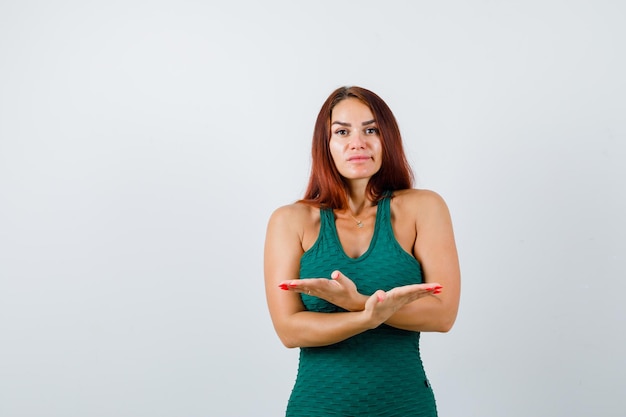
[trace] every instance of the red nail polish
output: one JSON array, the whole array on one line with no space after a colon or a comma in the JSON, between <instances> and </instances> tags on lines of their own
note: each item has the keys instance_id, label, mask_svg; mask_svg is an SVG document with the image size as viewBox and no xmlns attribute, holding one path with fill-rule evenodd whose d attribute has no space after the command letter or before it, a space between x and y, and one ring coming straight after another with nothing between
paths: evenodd
<instances>
[{"instance_id":1,"label":"red nail polish","mask_svg":"<svg viewBox=\"0 0 626 417\"><path fill-rule=\"evenodd\" d=\"M280 285L279 283L279 288L283 290L288 290L288 288L287 284L283 283L281 283Z\"/></svg>"}]
</instances>

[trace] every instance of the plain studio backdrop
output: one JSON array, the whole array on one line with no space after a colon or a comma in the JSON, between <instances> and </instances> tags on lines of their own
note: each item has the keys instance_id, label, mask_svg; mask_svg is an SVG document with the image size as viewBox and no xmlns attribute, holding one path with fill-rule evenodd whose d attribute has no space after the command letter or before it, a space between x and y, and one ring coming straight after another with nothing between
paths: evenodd
<instances>
[{"instance_id":1,"label":"plain studio backdrop","mask_svg":"<svg viewBox=\"0 0 626 417\"><path fill-rule=\"evenodd\" d=\"M462 270L462 300L456 327L448 334L423 333L422 355L443 417L605 417L626 415L625 305L626 119L626 4L619 1L370 1L266 2L146 1L4 1L0 5L0 416L5 417L269 417L282 415L295 377L298 351L283 348L273 330L265 301L262 267L265 227L272 210L301 198L309 175L311 134L317 112L330 92L341 85L359 85L377 92L396 113L419 188L435 189L447 200L453 217Z\"/></svg>"}]
</instances>

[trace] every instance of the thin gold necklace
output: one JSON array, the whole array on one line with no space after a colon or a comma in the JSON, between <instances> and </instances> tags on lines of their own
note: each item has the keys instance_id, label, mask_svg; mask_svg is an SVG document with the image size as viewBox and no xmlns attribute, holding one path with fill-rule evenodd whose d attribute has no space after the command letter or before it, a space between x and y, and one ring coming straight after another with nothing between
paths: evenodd
<instances>
[{"instance_id":1,"label":"thin gold necklace","mask_svg":"<svg viewBox=\"0 0 626 417\"><path fill-rule=\"evenodd\" d=\"M350 213L349 214L356 222L356 224L358 228L362 228L364 225L362 221L358 219Z\"/></svg>"}]
</instances>

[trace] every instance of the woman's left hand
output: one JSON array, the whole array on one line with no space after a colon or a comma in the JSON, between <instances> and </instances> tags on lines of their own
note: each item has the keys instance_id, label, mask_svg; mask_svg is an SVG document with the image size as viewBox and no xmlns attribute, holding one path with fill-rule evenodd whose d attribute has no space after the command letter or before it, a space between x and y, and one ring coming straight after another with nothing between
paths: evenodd
<instances>
[{"instance_id":1,"label":"woman's left hand","mask_svg":"<svg viewBox=\"0 0 626 417\"><path fill-rule=\"evenodd\" d=\"M326 300L330 303L349 311L362 311L368 297L358 292L356 286L353 281L337 270L331 273L331 279L323 278L308 278L284 281L279 284L279 287L284 290L307 294L313 296Z\"/></svg>"}]
</instances>

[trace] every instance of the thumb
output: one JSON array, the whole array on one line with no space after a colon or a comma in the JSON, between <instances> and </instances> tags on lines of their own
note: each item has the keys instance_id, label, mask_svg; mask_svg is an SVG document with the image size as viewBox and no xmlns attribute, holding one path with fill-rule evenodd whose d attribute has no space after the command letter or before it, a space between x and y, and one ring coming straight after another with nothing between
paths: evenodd
<instances>
[{"instance_id":1,"label":"thumb","mask_svg":"<svg viewBox=\"0 0 626 417\"><path fill-rule=\"evenodd\" d=\"M378 290L372 295L376 297L378 303L379 303L383 302L386 298L387 295L385 291L381 290Z\"/></svg>"},{"instance_id":2,"label":"thumb","mask_svg":"<svg viewBox=\"0 0 626 417\"><path fill-rule=\"evenodd\" d=\"M382 290L378 290L372 294L367 300L366 302L365 309L368 310L374 309L376 305L382 303L386 298L386 292Z\"/></svg>"},{"instance_id":3,"label":"thumb","mask_svg":"<svg viewBox=\"0 0 626 417\"><path fill-rule=\"evenodd\" d=\"M331 278L341 284L342 283L346 281L350 281L350 279L338 270L336 270L331 273Z\"/></svg>"}]
</instances>

